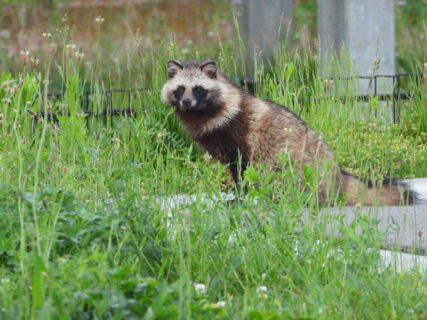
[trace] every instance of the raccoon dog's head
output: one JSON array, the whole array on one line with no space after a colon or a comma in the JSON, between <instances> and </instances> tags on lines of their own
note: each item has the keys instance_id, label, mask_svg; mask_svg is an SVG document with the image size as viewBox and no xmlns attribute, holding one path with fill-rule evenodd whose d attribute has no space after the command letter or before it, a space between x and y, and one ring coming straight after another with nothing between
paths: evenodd
<instances>
[{"instance_id":1,"label":"raccoon dog's head","mask_svg":"<svg viewBox=\"0 0 427 320\"><path fill-rule=\"evenodd\" d=\"M194 61L183 63L176 60L172 60L167 63L168 80L162 88L161 97L164 103L174 107L181 112L193 112L211 114L215 114L219 112L221 107L224 103L221 98L221 89L223 85L219 79L218 70L214 61Z\"/></svg>"}]
</instances>

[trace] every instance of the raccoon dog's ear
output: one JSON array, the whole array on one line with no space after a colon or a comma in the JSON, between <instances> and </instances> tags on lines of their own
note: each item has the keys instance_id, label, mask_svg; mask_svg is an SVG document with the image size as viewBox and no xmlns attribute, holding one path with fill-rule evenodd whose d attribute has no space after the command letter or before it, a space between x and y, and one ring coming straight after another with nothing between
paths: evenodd
<instances>
[{"instance_id":1,"label":"raccoon dog's ear","mask_svg":"<svg viewBox=\"0 0 427 320\"><path fill-rule=\"evenodd\" d=\"M179 70L183 69L183 67L182 63L176 60L170 60L167 64L167 68L168 76L169 78L173 78Z\"/></svg>"},{"instance_id":2,"label":"raccoon dog's ear","mask_svg":"<svg viewBox=\"0 0 427 320\"><path fill-rule=\"evenodd\" d=\"M217 67L215 62L210 60L211 61L206 61L201 64L200 69L207 75L211 78L216 78L217 74Z\"/></svg>"}]
</instances>

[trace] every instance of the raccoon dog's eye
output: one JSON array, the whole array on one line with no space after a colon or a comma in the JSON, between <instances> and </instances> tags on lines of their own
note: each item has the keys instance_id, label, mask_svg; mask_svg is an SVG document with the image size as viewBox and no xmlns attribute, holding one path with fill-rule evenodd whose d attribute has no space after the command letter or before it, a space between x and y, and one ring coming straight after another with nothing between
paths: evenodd
<instances>
[{"instance_id":1,"label":"raccoon dog's eye","mask_svg":"<svg viewBox=\"0 0 427 320\"><path fill-rule=\"evenodd\" d=\"M184 86L179 86L173 93L175 97L175 98L179 100L183 95L185 90Z\"/></svg>"},{"instance_id":2,"label":"raccoon dog's eye","mask_svg":"<svg viewBox=\"0 0 427 320\"><path fill-rule=\"evenodd\" d=\"M198 86L195 86L193 89L193 93L197 100L200 101L206 98L208 91L202 87Z\"/></svg>"}]
</instances>

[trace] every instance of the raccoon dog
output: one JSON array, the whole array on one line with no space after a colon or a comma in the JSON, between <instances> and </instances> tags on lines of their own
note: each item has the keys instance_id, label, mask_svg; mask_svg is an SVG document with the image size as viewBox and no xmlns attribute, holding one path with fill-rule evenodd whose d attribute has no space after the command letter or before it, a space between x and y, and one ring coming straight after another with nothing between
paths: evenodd
<instances>
[{"instance_id":1,"label":"raccoon dog","mask_svg":"<svg viewBox=\"0 0 427 320\"><path fill-rule=\"evenodd\" d=\"M243 172L249 164L262 163L274 170L286 169L280 168L277 156L286 149L295 168L302 177L304 173L304 167L308 165L315 169L319 176L319 199L323 202L331 199L332 195L346 194L346 205L354 205L359 202L368 205L378 204L385 205L396 205L401 203L402 197L399 186L398 180L384 181L381 188L375 188L371 185L366 185L357 178L340 169L333 153L318 134L296 115L284 107L271 102L257 98L244 91L232 83L222 75L213 61L197 61L183 62L172 60L167 63L168 79L161 91L161 98L164 103L175 108L176 114L193 140L213 157L229 166L233 179L237 183L239 179L239 172ZM411 201L411 194L403 189L403 194Z\"/></svg>"}]
</instances>

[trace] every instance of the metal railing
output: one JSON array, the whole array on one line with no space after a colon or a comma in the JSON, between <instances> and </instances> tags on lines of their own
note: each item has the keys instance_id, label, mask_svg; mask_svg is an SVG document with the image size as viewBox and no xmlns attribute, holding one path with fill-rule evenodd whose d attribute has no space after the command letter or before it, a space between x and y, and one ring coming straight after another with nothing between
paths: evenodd
<instances>
[{"instance_id":1,"label":"metal railing","mask_svg":"<svg viewBox=\"0 0 427 320\"><path fill-rule=\"evenodd\" d=\"M297 83L307 83L315 81L345 81L368 80L371 94L359 95L346 95L334 97L344 102L349 99L357 101L370 101L374 96L380 101L390 101L393 103L392 110L393 123L398 122L397 102L401 100L410 100L422 95L422 92L413 93L401 92L401 86L402 78L409 79L409 78L424 82L423 73L416 74L375 75L371 76L343 77L334 77L321 79L317 78L310 78L298 80L290 80L290 82ZM94 117L125 116L134 116L143 109L142 106L136 109L133 104L135 100L135 95L140 95L151 90L149 89L137 88L139 89L118 89L94 91L86 91L82 93L80 99L81 113L87 116ZM240 81L240 85L245 88L251 93L255 93L256 83L252 77L246 77ZM379 82L384 79L392 79L392 93L382 93L379 89ZM49 112L46 114L40 113L35 117L41 117L56 121L58 116L66 115L69 113L59 112ZM326 98L331 99L331 96L312 96L310 97L303 97L298 100L302 104ZM48 99L57 100L62 100L64 97L64 93L48 93ZM102 106L96 110L91 110L91 106L94 106L93 98L95 95ZM114 108L114 100L122 101L122 107L120 108ZM125 107L123 105L123 100L126 100ZM280 85L281 81L276 83ZM122 96L119 98L115 97Z\"/></svg>"}]
</instances>

